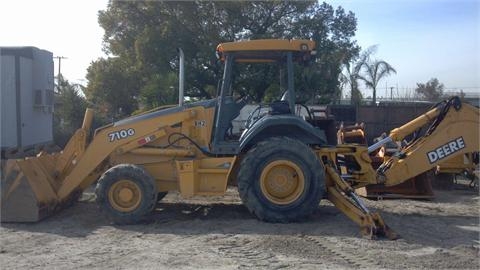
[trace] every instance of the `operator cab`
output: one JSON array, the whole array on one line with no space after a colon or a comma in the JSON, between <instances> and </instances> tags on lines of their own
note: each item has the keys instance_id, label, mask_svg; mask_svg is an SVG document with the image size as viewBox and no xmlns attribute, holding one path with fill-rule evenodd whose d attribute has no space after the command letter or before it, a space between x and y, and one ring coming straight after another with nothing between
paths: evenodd
<instances>
[{"instance_id":1,"label":"operator cab","mask_svg":"<svg viewBox=\"0 0 480 270\"><path fill-rule=\"evenodd\" d=\"M232 127L232 121L239 116L241 110L251 99L244 89L236 89L236 80L240 75L237 70L256 64L277 64L281 68L286 66L287 74L286 93L283 100L277 101L269 105L269 114L274 115L289 115L290 119L286 117L275 119L276 123L286 126L292 124L298 126L300 131L306 133L314 133L310 136L314 142L321 140L322 135L316 131L304 121L300 123L292 123L299 120L291 117L296 117L293 113L295 108L294 71L294 63L307 64L316 54L314 41L308 40L267 40L256 40L222 43L217 46L217 56L224 64L224 72L220 86L215 115L214 133L212 137L211 149L214 154L237 154L249 142L245 140L250 140L261 133L258 129L256 134L252 129L256 127L252 124L262 117L253 118L251 113L246 129L239 140L230 140L228 135ZM233 89L240 92L240 97L234 98ZM276 127L271 123L261 128L269 127L273 131ZM259 106L258 110L259 114L263 107ZM250 138L246 135L250 132Z\"/></svg>"}]
</instances>

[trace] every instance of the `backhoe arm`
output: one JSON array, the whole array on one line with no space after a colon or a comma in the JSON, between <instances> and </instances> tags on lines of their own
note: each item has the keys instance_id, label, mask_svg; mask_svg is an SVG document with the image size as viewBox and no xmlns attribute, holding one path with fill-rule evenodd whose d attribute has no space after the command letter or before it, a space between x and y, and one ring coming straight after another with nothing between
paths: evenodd
<instances>
[{"instance_id":1,"label":"backhoe arm","mask_svg":"<svg viewBox=\"0 0 480 270\"><path fill-rule=\"evenodd\" d=\"M391 142L400 141L420 128L425 126L437 117L441 112L440 108L437 107L432 109L411 121L398 128L393 129L390 133L389 136L368 147L368 152L370 153L376 150L381 147L385 144Z\"/></svg>"},{"instance_id":2,"label":"backhoe arm","mask_svg":"<svg viewBox=\"0 0 480 270\"><path fill-rule=\"evenodd\" d=\"M389 141L401 140L418 129L428 126L427 132L421 137L414 140L400 152L391 157L381 165L377 171L372 166L372 162L365 147L358 145L338 145L334 148L325 147L317 149L317 153L324 164L327 177L326 185L328 198L339 210L360 226L363 235L372 238L379 236L385 236L391 239L395 239L399 236L387 226L379 214L369 210L355 193L353 189L371 184L383 184L387 186L397 185L451 159L461 157L465 154L479 151L479 109L466 103L461 103L458 98L452 98L406 124L391 131L388 137L384 139L379 143L368 148L368 152L374 151Z\"/></svg>"},{"instance_id":3,"label":"backhoe arm","mask_svg":"<svg viewBox=\"0 0 480 270\"><path fill-rule=\"evenodd\" d=\"M433 120L433 124L429 128L427 132L424 136L419 138L384 163L377 171L377 180L387 186L395 185L403 182L410 178L434 168L442 162L469 153L479 151L479 109L467 103L462 103L456 96L445 103L442 107L438 107L432 110L399 128L392 130L389 137L393 140L400 140L409 134Z\"/></svg>"}]
</instances>

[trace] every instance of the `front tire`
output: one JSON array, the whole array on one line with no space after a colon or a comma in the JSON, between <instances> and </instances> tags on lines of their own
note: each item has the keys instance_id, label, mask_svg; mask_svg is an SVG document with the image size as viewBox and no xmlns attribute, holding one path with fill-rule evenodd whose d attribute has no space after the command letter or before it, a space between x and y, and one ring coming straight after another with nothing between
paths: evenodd
<instances>
[{"instance_id":1,"label":"front tire","mask_svg":"<svg viewBox=\"0 0 480 270\"><path fill-rule=\"evenodd\" d=\"M117 224L132 224L137 223L145 219L153 210L157 201L157 192L155 180L143 169L138 166L130 164L121 164L111 168L105 172L99 180L95 192L97 197L96 201L102 211L106 214L107 218Z\"/></svg>"},{"instance_id":2,"label":"front tire","mask_svg":"<svg viewBox=\"0 0 480 270\"><path fill-rule=\"evenodd\" d=\"M241 163L238 175L238 187L240 196L245 206L261 220L272 222L290 222L299 220L313 213L318 207L320 201L325 194L325 178L323 166L309 147L300 141L285 137L274 137L259 143L247 152Z\"/></svg>"}]
</instances>

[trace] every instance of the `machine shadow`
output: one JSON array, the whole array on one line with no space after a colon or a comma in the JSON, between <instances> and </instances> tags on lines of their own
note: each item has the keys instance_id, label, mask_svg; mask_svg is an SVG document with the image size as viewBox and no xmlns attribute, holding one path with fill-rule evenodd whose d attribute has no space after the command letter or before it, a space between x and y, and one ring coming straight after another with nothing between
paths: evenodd
<instances>
[{"instance_id":1,"label":"machine shadow","mask_svg":"<svg viewBox=\"0 0 480 270\"><path fill-rule=\"evenodd\" d=\"M138 232L146 235L151 234L194 235L220 234L231 235L244 234L297 236L302 235L348 238L361 238L359 227L331 205L322 205L307 219L294 223L270 223L259 221L241 204L226 204L220 203L206 204L176 203L159 203L156 209L146 222L133 225L114 225L103 217L96 205L92 203L80 203L54 216L37 223L6 223L1 226L11 230L57 234L66 237L85 237L97 230L104 228L115 229L128 232ZM381 212L385 222L402 237L403 241L424 246L447 248L459 245L472 245L474 241L478 240L478 231L471 228L478 228L479 224L478 216L451 216L408 214L403 215ZM465 242L465 234L471 241Z\"/></svg>"}]
</instances>

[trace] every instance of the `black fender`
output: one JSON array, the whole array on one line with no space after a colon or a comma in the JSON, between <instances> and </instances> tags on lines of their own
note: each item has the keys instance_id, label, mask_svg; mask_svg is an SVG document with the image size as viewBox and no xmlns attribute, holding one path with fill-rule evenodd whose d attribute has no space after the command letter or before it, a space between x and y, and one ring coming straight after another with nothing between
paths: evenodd
<instances>
[{"instance_id":1,"label":"black fender","mask_svg":"<svg viewBox=\"0 0 480 270\"><path fill-rule=\"evenodd\" d=\"M249 129L245 130L240 138L239 152L242 152L249 149L249 148L257 143L270 137L276 137L283 136L295 139L309 145L323 145L327 144L326 136L324 131L314 127L310 124L298 116L294 115L266 115L254 123Z\"/></svg>"}]
</instances>

